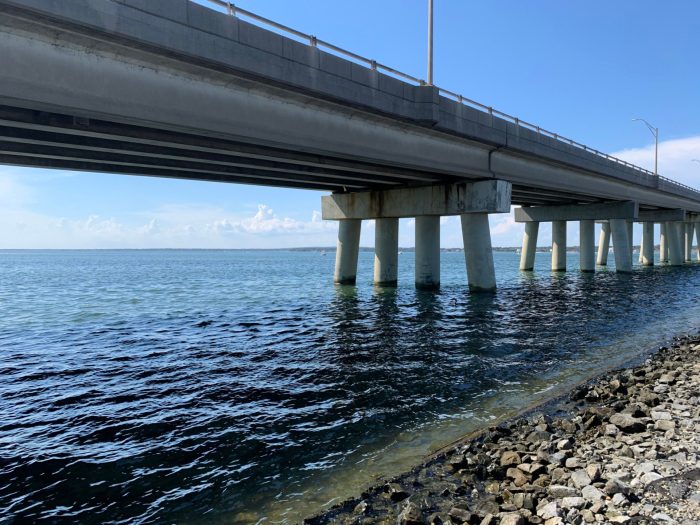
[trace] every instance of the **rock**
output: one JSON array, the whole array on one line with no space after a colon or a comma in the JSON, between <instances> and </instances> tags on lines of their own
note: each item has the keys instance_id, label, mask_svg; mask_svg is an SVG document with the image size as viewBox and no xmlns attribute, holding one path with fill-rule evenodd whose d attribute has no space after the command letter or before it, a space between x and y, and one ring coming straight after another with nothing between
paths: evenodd
<instances>
[{"instance_id":1,"label":"rock","mask_svg":"<svg viewBox=\"0 0 700 525\"><path fill-rule=\"evenodd\" d=\"M561 451L567 450L571 450L573 447L573 440L569 438L565 439L563 439L557 442L557 449Z\"/></svg>"},{"instance_id":2,"label":"rock","mask_svg":"<svg viewBox=\"0 0 700 525\"><path fill-rule=\"evenodd\" d=\"M551 433L544 431L532 431L527 437L527 441L534 444L538 444L544 441L550 441Z\"/></svg>"},{"instance_id":3,"label":"rock","mask_svg":"<svg viewBox=\"0 0 700 525\"><path fill-rule=\"evenodd\" d=\"M571 479L575 487L580 489L591 484L591 480L586 471L584 470L578 470L571 474Z\"/></svg>"},{"instance_id":4,"label":"rock","mask_svg":"<svg viewBox=\"0 0 700 525\"><path fill-rule=\"evenodd\" d=\"M564 523L561 517L555 517L545 520L545 525L560 525Z\"/></svg>"},{"instance_id":5,"label":"rock","mask_svg":"<svg viewBox=\"0 0 700 525\"><path fill-rule=\"evenodd\" d=\"M403 509L399 515L398 520L399 525L421 525L423 522L423 517L421 511L416 504L409 502Z\"/></svg>"},{"instance_id":6,"label":"rock","mask_svg":"<svg viewBox=\"0 0 700 525\"><path fill-rule=\"evenodd\" d=\"M518 487L525 485L529 481L529 477L519 469L511 467L507 469L506 476L512 479L514 484Z\"/></svg>"},{"instance_id":7,"label":"rock","mask_svg":"<svg viewBox=\"0 0 700 525\"><path fill-rule=\"evenodd\" d=\"M579 468L581 466L580 461L578 458L572 457L566 459L565 464L566 468L573 469Z\"/></svg>"},{"instance_id":8,"label":"rock","mask_svg":"<svg viewBox=\"0 0 700 525\"><path fill-rule=\"evenodd\" d=\"M369 506L367 502L363 500L355 506L353 512L356 514L364 514L368 511Z\"/></svg>"},{"instance_id":9,"label":"rock","mask_svg":"<svg viewBox=\"0 0 700 525\"><path fill-rule=\"evenodd\" d=\"M624 413L618 413L610 416L610 423L616 426L622 431L626 433L631 433L642 432L647 429L645 423L639 419Z\"/></svg>"},{"instance_id":10,"label":"rock","mask_svg":"<svg viewBox=\"0 0 700 525\"><path fill-rule=\"evenodd\" d=\"M563 465L564 464L567 457L565 453L561 452L557 452L549 455L548 458L549 463L559 466Z\"/></svg>"},{"instance_id":11,"label":"rock","mask_svg":"<svg viewBox=\"0 0 700 525\"><path fill-rule=\"evenodd\" d=\"M522 462L520 455L516 452L512 451L506 451L501 455L500 462L501 466L506 466L517 465Z\"/></svg>"},{"instance_id":12,"label":"rock","mask_svg":"<svg viewBox=\"0 0 700 525\"><path fill-rule=\"evenodd\" d=\"M409 495L399 484L395 483L389 483L385 488L385 490L388 494L391 501L398 502L402 501L408 497Z\"/></svg>"},{"instance_id":13,"label":"rock","mask_svg":"<svg viewBox=\"0 0 700 525\"><path fill-rule=\"evenodd\" d=\"M556 498L572 497L578 495L578 491L574 488L563 485L550 485L548 488L548 492L551 497Z\"/></svg>"},{"instance_id":14,"label":"rock","mask_svg":"<svg viewBox=\"0 0 700 525\"><path fill-rule=\"evenodd\" d=\"M655 481L660 479L664 477L663 476L655 472L648 472L646 473L645 473L641 476L640 481L645 485L647 485Z\"/></svg>"},{"instance_id":15,"label":"rock","mask_svg":"<svg viewBox=\"0 0 700 525\"><path fill-rule=\"evenodd\" d=\"M655 421L663 420L667 421L671 421L672 417L670 413L666 411L651 411L651 418Z\"/></svg>"},{"instance_id":16,"label":"rock","mask_svg":"<svg viewBox=\"0 0 700 525\"><path fill-rule=\"evenodd\" d=\"M583 487L581 491L581 495L588 501L595 502L601 500L605 497L603 493L597 488L591 485Z\"/></svg>"},{"instance_id":17,"label":"rock","mask_svg":"<svg viewBox=\"0 0 700 525\"><path fill-rule=\"evenodd\" d=\"M525 521L523 517L519 513L515 512L509 512L505 513L501 513L499 517L500 517L500 525L525 525Z\"/></svg>"},{"instance_id":18,"label":"rock","mask_svg":"<svg viewBox=\"0 0 700 525\"><path fill-rule=\"evenodd\" d=\"M534 510L534 502L532 494L529 494L520 492L513 495L512 502L516 508L521 509Z\"/></svg>"},{"instance_id":19,"label":"rock","mask_svg":"<svg viewBox=\"0 0 700 525\"><path fill-rule=\"evenodd\" d=\"M631 493L631 487L625 483L618 479L613 478L608 481L605 486L605 492L609 495L613 495L619 493L626 495Z\"/></svg>"},{"instance_id":20,"label":"rock","mask_svg":"<svg viewBox=\"0 0 700 525\"><path fill-rule=\"evenodd\" d=\"M589 464L585 469L591 481L592 482L596 482L600 479L602 472L601 465L593 463L595 464Z\"/></svg>"},{"instance_id":21,"label":"rock","mask_svg":"<svg viewBox=\"0 0 700 525\"><path fill-rule=\"evenodd\" d=\"M604 435L613 436L614 436L618 435L619 431L618 427L613 424L606 424L604 428Z\"/></svg>"},{"instance_id":22,"label":"rock","mask_svg":"<svg viewBox=\"0 0 700 525\"><path fill-rule=\"evenodd\" d=\"M590 510L586 509L581 512L582 519L583 518L586 523L591 523L595 522L595 516Z\"/></svg>"},{"instance_id":23,"label":"rock","mask_svg":"<svg viewBox=\"0 0 700 525\"><path fill-rule=\"evenodd\" d=\"M656 422L655 420L654 428L657 430L666 431L675 429L675 423L674 421L666 420L657 420Z\"/></svg>"},{"instance_id":24,"label":"rock","mask_svg":"<svg viewBox=\"0 0 700 525\"><path fill-rule=\"evenodd\" d=\"M586 504L586 500L582 497L565 497L561 499L561 505L563 509L574 508L579 509L583 508Z\"/></svg>"},{"instance_id":25,"label":"rock","mask_svg":"<svg viewBox=\"0 0 700 525\"><path fill-rule=\"evenodd\" d=\"M491 514L487 513L482 520L481 519L480 525L494 525L495 521L495 517Z\"/></svg>"},{"instance_id":26,"label":"rock","mask_svg":"<svg viewBox=\"0 0 700 525\"><path fill-rule=\"evenodd\" d=\"M451 520L455 523L469 523L472 518L472 513L468 509L461 507L456 506L451 508L448 514Z\"/></svg>"},{"instance_id":27,"label":"rock","mask_svg":"<svg viewBox=\"0 0 700 525\"><path fill-rule=\"evenodd\" d=\"M541 518L546 520L552 518L559 517L560 513L559 507L556 502L551 502L542 506L537 509L537 515Z\"/></svg>"},{"instance_id":28,"label":"rock","mask_svg":"<svg viewBox=\"0 0 700 525\"><path fill-rule=\"evenodd\" d=\"M629 502L625 496L621 493L617 493L613 496L612 501L613 505L617 507L625 506L629 504Z\"/></svg>"},{"instance_id":29,"label":"rock","mask_svg":"<svg viewBox=\"0 0 700 525\"><path fill-rule=\"evenodd\" d=\"M428 517L428 524L431 525L444 525L445 523L441 516L439 514L435 513Z\"/></svg>"}]
</instances>

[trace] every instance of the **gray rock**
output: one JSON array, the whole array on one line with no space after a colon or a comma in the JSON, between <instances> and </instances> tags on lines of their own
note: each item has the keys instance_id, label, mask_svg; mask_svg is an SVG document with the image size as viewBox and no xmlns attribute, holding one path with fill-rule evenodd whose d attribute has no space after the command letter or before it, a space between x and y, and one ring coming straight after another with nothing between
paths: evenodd
<instances>
[{"instance_id":1,"label":"gray rock","mask_svg":"<svg viewBox=\"0 0 700 525\"><path fill-rule=\"evenodd\" d=\"M560 517L560 510L556 502L551 502L542 506L537 509L537 516L543 519L547 520L551 518Z\"/></svg>"},{"instance_id":2,"label":"gray rock","mask_svg":"<svg viewBox=\"0 0 700 525\"><path fill-rule=\"evenodd\" d=\"M624 413L618 413L610 416L610 423L614 425L624 432L629 433L643 432L646 428L645 423L639 419Z\"/></svg>"},{"instance_id":3,"label":"gray rock","mask_svg":"<svg viewBox=\"0 0 700 525\"><path fill-rule=\"evenodd\" d=\"M603 499L606 496L599 489L591 485L583 487L581 494L587 501L595 502Z\"/></svg>"},{"instance_id":4,"label":"gray rock","mask_svg":"<svg viewBox=\"0 0 700 525\"><path fill-rule=\"evenodd\" d=\"M398 521L399 525L421 525L423 522L423 518L422 513L418 506L413 503L409 502L402 510L398 517Z\"/></svg>"},{"instance_id":5,"label":"gray rock","mask_svg":"<svg viewBox=\"0 0 700 525\"><path fill-rule=\"evenodd\" d=\"M501 466L508 466L517 465L522 462L520 455L516 452L512 451L506 451L501 455L500 462Z\"/></svg>"},{"instance_id":6,"label":"gray rock","mask_svg":"<svg viewBox=\"0 0 700 525\"><path fill-rule=\"evenodd\" d=\"M563 509L574 508L579 509L583 508L586 504L586 500L582 497L565 497L561 499L561 505Z\"/></svg>"},{"instance_id":7,"label":"gray rock","mask_svg":"<svg viewBox=\"0 0 700 525\"><path fill-rule=\"evenodd\" d=\"M660 479L664 477L663 476L655 472L647 472L641 476L640 481L645 485L647 485L652 482Z\"/></svg>"},{"instance_id":8,"label":"gray rock","mask_svg":"<svg viewBox=\"0 0 700 525\"><path fill-rule=\"evenodd\" d=\"M584 470L577 470L571 474L571 479L575 487L580 489L591 484L591 480L586 471Z\"/></svg>"},{"instance_id":9,"label":"gray rock","mask_svg":"<svg viewBox=\"0 0 700 525\"><path fill-rule=\"evenodd\" d=\"M525 521L523 517L519 513L515 512L509 512L505 513L501 513L499 517L500 517L500 525L525 525Z\"/></svg>"},{"instance_id":10,"label":"gray rock","mask_svg":"<svg viewBox=\"0 0 700 525\"><path fill-rule=\"evenodd\" d=\"M617 507L626 506L630 503L629 502L625 496L621 493L617 493L612 497L612 503Z\"/></svg>"},{"instance_id":11,"label":"gray rock","mask_svg":"<svg viewBox=\"0 0 700 525\"><path fill-rule=\"evenodd\" d=\"M468 523L472 518L472 513L468 509L461 507L452 507L448 513L448 515L454 523Z\"/></svg>"},{"instance_id":12,"label":"gray rock","mask_svg":"<svg viewBox=\"0 0 700 525\"><path fill-rule=\"evenodd\" d=\"M572 487L564 486L566 485L550 485L548 488L548 492L550 496L556 498L572 497L578 495L578 491Z\"/></svg>"},{"instance_id":13,"label":"gray rock","mask_svg":"<svg viewBox=\"0 0 700 525\"><path fill-rule=\"evenodd\" d=\"M600 478L602 474L601 465L593 463L595 464L590 464L585 468L586 472L591 480L591 482L597 482Z\"/></svg>"},{"instance_id":14,"label":"gray rock","mask_svg":"<svg viewBox=\"0 0 700 525\"><path fill-rule=\"evenodd\" d=\"M619 479L613 478L608 481L605 486L605 492L610 495L612 495L620 493L626 495L631 493L631 487Z\"/></svg>"},{"instance_id":15,"label":"gray rock","mask_svg":"<svg viewBox=\"0 0 700 525\"><path fill-rule=\"evenodd\" d=\"M651 411L651 418L656 421L661 420L671 421L672 417L670 413L666 411Z\"/></svg>"}]
</instances>

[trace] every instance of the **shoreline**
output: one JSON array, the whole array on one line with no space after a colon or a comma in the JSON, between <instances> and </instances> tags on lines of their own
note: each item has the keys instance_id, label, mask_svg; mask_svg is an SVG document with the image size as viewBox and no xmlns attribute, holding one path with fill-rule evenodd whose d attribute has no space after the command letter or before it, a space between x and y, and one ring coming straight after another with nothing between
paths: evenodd
<instances>
[{"instance_id":1,"label":"shoreline","mask_svg":"<svg viewBox=\"0 0 700 525\"><path fill-rule=\"evenodd\" d=\"M464 525L556 525L560 523L659 523L700 524L700 356L700 334L675 337L669 345L644 352L615 369L603 373L576 386L567 394L559 395L468 434L430 454L409 471L369 487L359 495L304 520L307 525L391 523L403 525Z\"/></svg>"}]
</instances>

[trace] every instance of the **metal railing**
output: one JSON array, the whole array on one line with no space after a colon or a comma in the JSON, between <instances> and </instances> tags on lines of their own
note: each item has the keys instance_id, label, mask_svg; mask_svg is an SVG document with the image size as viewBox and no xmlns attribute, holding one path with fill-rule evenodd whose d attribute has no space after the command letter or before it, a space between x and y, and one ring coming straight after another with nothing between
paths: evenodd
<instances>
[{"instance_id":1,"label":"metal railing","mask_svg":"<svg viewBox=\"0 0 700 525\"><path fill-rule=\"evenodd\" d=\"M291 35L301 40L311 46L328 50L341 57L350 59L369 68L418 85L427 85L426 81L357 54L320 39L315 36L304 33L236 6L232 3L224 0L199 0L213 4L225 9L229 15L236 17L241 16L277 30L287 35ZM667 178L657 175L651 171L583 144L499 110L438 86L434 86L440 94L472 108L480 110L514 124L535 131L538 135L542 135L616 163L639 171L645 174L653 176L670 184L699 193L696 189Z\"/></svg>"}]
</instances>

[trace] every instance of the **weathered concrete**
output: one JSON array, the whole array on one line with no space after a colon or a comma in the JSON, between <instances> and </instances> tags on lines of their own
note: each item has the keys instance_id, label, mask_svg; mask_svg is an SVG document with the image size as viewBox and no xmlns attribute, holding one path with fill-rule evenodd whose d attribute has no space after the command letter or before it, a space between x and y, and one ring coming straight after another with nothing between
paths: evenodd
<instances>
[{"instance_id":1,"label":"weathered concrete","mask_svg":"<svg viewBox=\"0 0 700 525\"><path fill-rule=\"evenodd\" d=\"M653 266L654 262L654 222L644 222L642 225L642 243L640 253L641 258L640 263L644 266Z\"/></svg>"},{"instance_id":2,"label":"weathered concrete","mask_svg":"<svg viewBox=\"0 0 700 525\"><path fill-rule=\"evenodd\" d=\"M554 221L551 226L552 230L552 271L566 271L566 260L567 238L567 225L566 221Z\"/></svg>"},{"instance_id":3,"label":"weathered concrete","mask_svg":"<svg viewBox=\"0 0 700 525\"><path fill-rule=\"evenodd\" d=\"M700 263L700 227L696 226L695 230L696 238L697 251L696 252L697 261L699 261Z\"/></svg>"},{"instance_id":4,"label":"weathered concrete","mask_svg":"<svg viewBox=\"0 0 700 525\"><path fill-rule=\"evenodd\" d=\"M630 257L630 261L633 261L633 254L634 252L633 241L634 223L630 220L627 221L628 237L628 242Z\"/></svg>"},{"instance_id":5,"label":"weathered concrete","mask_svg":"<svg viewBox=\"0 0 700 525\"><path fill-rule=\"evenodd\" d=\"M442 216L476 212L505 213L510 212L511 200L511 184L505 181L493 180L402 188L388 190L346 193L338 193L322 197L322 218L327 220L389 218L433 215Z\"/></svg>"},{"instance_id":6,"label":"weathered concrete","mask_svg":"<svg viewBox=\"0 0 700 525\"><path fill-rule=\"evenodd\" d=\"M415 284L418 289L435 289L439 288L440 282L440 216L420 216L415 218Z\"/></svg>"},{"instance_id":7,"label":"weathered concrete","mask_svg":"<svg viewBox=\"0 0 700 525\"><path fill-rule=\"evenodd\" d=\"M601 224L601 230L599 240L598 252L596 261L597 265L603 266L607 265L608 258L610 245L610 224L606 222Z\"/></svg>"},{"instance_id":8,"label":"weathered concrete","mask_svg":"<svg viewBox=\"0 0 700 525\"><path fill-rule=\"evenodd\" d=\"M526 222L521 253L520 266L520 270L525 271L532 271L534 267L535 257L536 252L539 227L539 222Z\"/></svg>"},{"instance_id":9,"label":"weathered concrete","mask_svg":"<svg viewBox=\"0 0 700 525\"><path fill-rule=\"evenodd\" d=\"M691 222L686 222L684 228L684 262L692 262L692 252L693 240L695 228L695 224Z\"/></svg>"},{"instance_id":10,"label":"weathered concrete","mask_svg":"<svg viewBox=\"0 0 700 525\"><path fill-rule=\"evenodd\" d=\"M338 237L334 277L334 282L338 284L355 284L356 280L361 228L361 220L355 219L339 221Z\"/></svg>"},{"instance_id":11,"label":"weathered concrete","mask_svg":"<svg viewBox=\"0 0 700 525\"><path fill-rule=\"evenodd\" d=\"M631 253L629 247L630 245L628 237L629 233L628 222L623 219L614 219L609 221L613 244L616 268L616 272L627 273L632 272L632 262Z\"/></svg>"},{"instance_id":12,"label":"weathered concrete","mask_svg":"<svg viewBox=\"0 0 700 525\"><path fill-rule=\"evenodd\" d=\"M616 218L629 219L635 219L639 212L638 202L623 201L614 203L598 203L579 205L538 206L515 208L514 212L515 222L542 222L610 219Z\"/></svg>"},{"instance_id":13,"label":"weathered concrete","mask_svg":"<svg viewBox=\"0 0 700 525\"><path fill-rule=\"evenodd\" d=\"M580 233L580 270L584 272L595 272L595 224L594 220L590 219L588 220L581 220L579 225Z\"/></svg>"},{"instance_id":14,"label":"weathered concrete","mask_svg":"<svg viewBox=\"0 0 700 525\"><path fill-rule=\"evenodd\" d=\"M666 225L667 238L669 253L669 264L673 266L680 266L683 262L683 243L682 239L683 233L683 222L667 222Z\"/></svg>"},{"instance_id":15,"label":"weathered concrete","mask_svg":"<svg viewBox=\"0 0 700 525\"><path fill-rule=\"evenodd\" d=\"M463 241L469 288L473 292L491 292L496 290L496 281L489 225L488 214L484 213L462 214L461 219Z\"/></svg>"},{"instance_id":16,"label":"weathered concrete","mask_svg":"<svg viewBox=\"0 0 700 525\"><path fill-rule=\"evenodd\" d=\"M383 286L394 286L397 284L398 266L398 248L399 222L398 218L384 218L375 220L375 248L374 271L374 281L376 285Z\"/></svg>"},{"instance_id":17,"label":"weathered concrete","mask_svg":"<svg viewBox=\"0 0 700 525\"><path fill-rule=\"evenodd\" d=\"M671 221L681 221L685 220L686 212L684 209L669 209L667 210L640 210L637 217L637 222L650 222L661 223Z\"/></svg>"},{"instance_id":18,"label":"weathered concrete","mask_svg":"<svg viewBox=\"0 0 700 525\"><path fill-rule=\"evenodd\" d=\"M100 0L0 0L0 48L4 57L0 98L1 135L15 137L24 130L35 135L13 142L12 155L0 155L0 162L65 169L81 167L88 170L344 191L399 185L437 183L466 179L498 178L514 183L514 203L570 202L576 196L601 200L633 200L650 207L700 210L700 194L662 179L445 97L434 86L416 86L189 1ZM99 149L57 146L39 137L39 131L56 133L65 143L89 136ZM231 157L223 168L213 154ZM275 165L259 168L261 160Z\"/></svg>"},{"instance_id":19,"label":"weathered concrete","mask_svg":"<svg viewBox=\"0 0 700 525\"><path fill-rule=\"evenodd\" d=\"M660 223L660 263L667 263L669 256L669 251L668 230L666 221L665 222Z\"/></svg>"}]
</instances>

